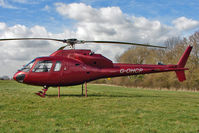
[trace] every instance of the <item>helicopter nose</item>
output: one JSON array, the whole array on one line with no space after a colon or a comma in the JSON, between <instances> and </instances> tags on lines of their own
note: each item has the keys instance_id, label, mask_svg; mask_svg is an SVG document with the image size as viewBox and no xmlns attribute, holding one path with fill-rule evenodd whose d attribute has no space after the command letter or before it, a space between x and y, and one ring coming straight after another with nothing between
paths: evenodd
<instances>
[{"instance_id":1,"label":"helicopter nose","mask_svg":"<svg viewBox=\"0 0 199 133\"><path fill-rule=\"evenodd\" d=\"M23 82L25 78L25 74L20 73L16 73L13 77L13 79L17 81L18 82L22 83Z\"/></svg>"}]
</instances>

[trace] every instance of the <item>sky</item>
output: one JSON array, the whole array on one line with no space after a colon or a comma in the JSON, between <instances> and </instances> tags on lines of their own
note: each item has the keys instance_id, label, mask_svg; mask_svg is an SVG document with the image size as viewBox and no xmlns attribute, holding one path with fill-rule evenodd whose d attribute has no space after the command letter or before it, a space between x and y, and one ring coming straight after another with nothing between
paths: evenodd
<instances>
[{"instance_id":1,"label":"sky","mask_svg":"<svg viewBox=\"0 0 199 133\"><path fill-rule=\"evenodd\" d=\"M73 0L0 0L0 38L29 37L48 37L61 39L76 38L83 40L101 40L124 41L139 43L148 43L158 45L163 45L166 40L172 37L186 37L199 30L199 4L198 0L151 0ZM10 41L8 42L0 42L0 76L7 75L11 77L15 72L34 58L42 56L48 56L64 44L55 42L45 41ZM99 53L112 60L115 61L116 55L121 55L130 46L89 44L90 45L79 45L75 47L78 49L90 49L95 52Z\"/></svg>"}]
</instances>

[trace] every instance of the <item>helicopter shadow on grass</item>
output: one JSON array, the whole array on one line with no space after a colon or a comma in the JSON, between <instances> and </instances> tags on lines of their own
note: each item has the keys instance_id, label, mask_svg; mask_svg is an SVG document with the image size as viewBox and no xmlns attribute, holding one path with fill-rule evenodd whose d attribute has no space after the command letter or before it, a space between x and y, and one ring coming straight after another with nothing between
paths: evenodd
<instances>
[{"instance_id":1,"label":"helicopter shadow on grass","mask_svg":"<svg viewBox=\"0 0 199 133\"><path fill-rule=\"evenodd\" d=\"M156 99L161 98L173 98L172 96L164 95L154 95L138 94L124 94L126 93L118 94L119 93L111 94L97 93L93 94L94 93L86 95L89 97L87 98L95 98L93 97L98 98L156 98L154 99L158 98ZM81 94L60 94L60 97L72 97L81 98L85 98L85 95L82 96ZM177 99L187 99L185 98L192 99L199 99L198 97L181 96L180 96L174 98ZM59 96L56 94L47 94L46 96L49 98L54 98Z\"/></svg>"},{"instance_id":2,"label":"helicopter shadow on grass","mask_svg":"<svg viewBox=\"0 0 199 133\"><path fill-rule=\"evenodd\" d=\"M133 98L131 99L136 98L152 98L156 99L163 98L169 99L171 98L170 96L158 95L149 95L133 94L132 95L126 94L128 95L123 94L121 95L117 94L113 95L115 94L110 95L104 94L90 94L89 96L89 93L87 98ZM82 98L86 98L84 94L83 96L80 94L62 94L61 93L60 98L63 97L67 97ZM196 98L197 97L192 98L194 97L179 96L181 97L175 97L175 99L187 99L185 98L192 99L199 99L198 97ZM50 94L45 96L48 98L55 98L59 96L55 94L54 94Z\"/></svg>"},{"instance_id":3,"label":"helicopter shadow on grass","mask_svg":"<svg viewBox=\"0 0 199 133\"><path fill-rule=\"evenodd\" d=\"M104 97L115 98L113 97L118 98L140 98L144 97L153 98L159 98L163 96L148 95L144 95L132 94L133 95L126 94L128 95L122 94L123 95L119 94L114 94L116 95L112 94L111 95L103 94L90 94L89 96L89 94L86 96L91 97ZM82 98L80 97L85 97L85 95L82 96L81 94L60 94L60 97L78 97ZM50 98L53 97L58 97L58 95L56 94L47 94L46 96Z\"/></svg>"}]
</instances>

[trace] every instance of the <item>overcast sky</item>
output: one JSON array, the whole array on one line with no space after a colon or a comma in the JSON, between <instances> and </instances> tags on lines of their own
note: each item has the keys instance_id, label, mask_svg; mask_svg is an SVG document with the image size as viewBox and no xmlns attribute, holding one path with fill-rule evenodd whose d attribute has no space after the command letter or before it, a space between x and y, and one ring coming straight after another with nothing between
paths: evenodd
<instances>
[{"instance_id":1,"label":"overcast sky","mask_svg":"<svg viewBox=\"0 0 199 133\"><path fill-rule=\"evenodd\" d=\"M137 0L59 0L0 0L0 38L27 37L49 37L62 39L75 38L86 40L103 40L126 41L141 43L149 43L158 45L162 45L167 38L177 36L188 36L198 30L199 30L199 4L198 0ZM10 41L8 42L0 42L0 76L7 75L11 76L21 67L36 57L41 56L47 56L64 44L55 42L43 41ZM80 45L76 48L84 48L93 50L95 52L103 54L112 60L114 60L115 56L124 52L130 46L107 45Z\"/></svg>"}]
</instances>

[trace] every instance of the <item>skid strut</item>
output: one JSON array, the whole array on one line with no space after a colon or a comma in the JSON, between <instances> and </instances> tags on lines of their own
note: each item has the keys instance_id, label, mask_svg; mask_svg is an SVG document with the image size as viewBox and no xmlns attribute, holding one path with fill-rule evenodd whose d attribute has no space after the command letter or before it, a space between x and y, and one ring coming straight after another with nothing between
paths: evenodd
<instances>
[{"instance_id":1,"label":"skid strut","mask_svg":"<svg viewBox=\"0 0 199 133\"><path fill-rule=\"evenodd\" d=\"M84 84L82 84L82 97L84 95L83 92L84 88Z\"/></svg>"},{"instance_id":2,"label":"skid strut","mask_svg":"<svg viewBox=\"0 0 199 133\"><path fill-rule=\"evenodd\" d=\"M46 95L46 91L47 93L48 87L46 86L44 86L42 90L44 90L42 91L44 92L40 91L34 94L38 94L37 95L44 98Z\"/></svg>"},{"instance_id":3,"label":"skid strut","mask_svg":"<svg viewBox=\"0 0 199 133\"><path fill-rule=\"evenodd\" d=\"M60 86L58 86L58 98L60 98Z\"/></svg>"},{"instance_id":4,"label":"skid strut","mask_svg":"<svg viewBox=\"0 0 199 133\"><path fill-rule=\"evenodd\" d=\"M87 97L87 82L85 82L85 97ZM84 84L82 84L82 97L84 94L83 95L84 88Z\"/></svg>"},{"instance_id":5,"label":"skid strut","mask_svg":"<svg viewBox=\"0 0 199 133\"><path fill-rule=\"evenodd\" d=\"M87 97L87 82L85 82L85 97Z\"/></svg>"}]
</instances>

